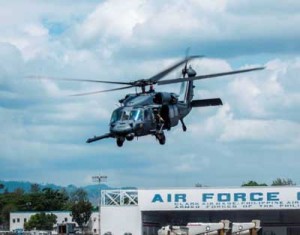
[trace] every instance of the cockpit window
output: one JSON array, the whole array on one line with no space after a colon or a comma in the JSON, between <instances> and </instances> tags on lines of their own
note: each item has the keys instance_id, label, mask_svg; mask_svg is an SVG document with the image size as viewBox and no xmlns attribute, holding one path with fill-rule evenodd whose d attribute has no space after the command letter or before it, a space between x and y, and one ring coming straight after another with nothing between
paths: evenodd
<instances>
[{"instance_id":1,"label":"cockpit window","mask_svg":"<svg viewBox=\"0 0 300 235\"><path fill-rule=\"evenodd\" d=\"M141 109L133 109L130 114L130 119L135 121L139 120L143 120L143 113Z\"/></svg>"},{"instance_id":2,"label":"cockpit window","mask_svg":"<svg viewBox=\"0 0 300 235\"><path fill-rule=\"evenodd\" d=\"M138 109L126 110L122 109L124 110L115 110L112 115L111 119L111 123L113 123L117 121L133 120L135 121L139 120L143 120L143 111L142 109Z\"/></svg>"},{"instance_id":3,"label":"cockpit window","mask_svg":"<svg viewBox=\"0 0 300 235\"><path fill-rule=\"evenodd\" d=\"M128 110L122 110L121 120L123 121L128 120L129 120L130 115L130 111Z\"/></svg>"},{"instance_id":4,"label":"cockpit window","mask_svg":"<svg viewBox=\"0 0 300 235\"><path fill-rule=\"evenodd\" d=\"M121 116L122 112L121 110L115 110L112 114L111 119L111 123L113 123L119 120Z\"/></svg>"}]
</instances>

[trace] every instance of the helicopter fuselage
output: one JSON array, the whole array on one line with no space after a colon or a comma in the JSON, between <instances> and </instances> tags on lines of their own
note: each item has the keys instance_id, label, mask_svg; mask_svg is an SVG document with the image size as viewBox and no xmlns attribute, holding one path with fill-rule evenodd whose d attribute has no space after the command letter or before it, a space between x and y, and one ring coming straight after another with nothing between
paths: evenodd
<instances>
[{"instance_id":1,"label":"helicopter fuselage","mask_svg":"<svg viewBox=\"0 0 300 235\"><path fill-rule=\"evenodd\" d=\"M153 92L134 94L130 94L120 101L121 106L113 111L110 123L110 132L112 137L123 140L131 140L135 137L143 136L151 134L157 136L161 131L166 129L169 130L178 124L179 120L182 120L191 110L185 102L178 101L178 97L175 93L159 92Z\"/></svg>"}]
</instances>

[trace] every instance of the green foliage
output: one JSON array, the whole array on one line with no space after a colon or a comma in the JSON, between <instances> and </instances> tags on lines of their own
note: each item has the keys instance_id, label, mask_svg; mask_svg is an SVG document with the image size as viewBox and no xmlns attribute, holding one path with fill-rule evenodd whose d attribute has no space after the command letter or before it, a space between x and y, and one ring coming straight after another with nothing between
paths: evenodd
<instances>
[{"instance_id":1,"label":"green foliage","mask_svg":"<svg viewBox=\"0 0 300 235\"><path fill-rule=\"evenodd\" d=\"M35 184L31 184L30 192L32 193L36 193L40 192L40 186L38 184L34 183Z\"/></svg>"},{"instance_id":2,"label":"green foliage","mask_svg":"<svg viewBox=\"0 0 300 235\"><path fill-rule=\"evenodd\" d=\"M75 192L70 193L69 199L71 202L82 201L87 200L88 198L87 192L81 188L78 189L74 191Z\"/></svg>"},{"instance_id":3,"label":"green foliage","mask_svg":"<svg viewBox=\"0 0 300 235\"><path fill-rule=\"evenodd\" d=\"M0 194L0 225L5 225L5 226L9 224L9 213L13 211L48 211L63 210L70 209L68 198L66 191L53 190L49 188L43 189L41 192L37 187L33 186L30 193L24 193L24 191L20 189L16 189L13 193L8 193L8 192Z\"/></svg>"},{"instance_id":4,"label":"green foliage","mask_svg":"<svg viewBox=\"0 0 300 235\"><path fill-rule=\"evenodd\" d=\"M16 206L12 204L5 204L1 209L0 217L1 217L2 224L7 227L9 226L9 222L10 212L15 210L16 208Z\"/></svg>"},{"instance_id":5,"label":"green foliage","mask_svg":"<svg viewBox=\"0 0 300 235\"><path fill-rule=\"evenodd\" d=\"M263 183L258 183L255 181L249 180L251 181L246 182L248 183L244 183L243 182L242 187L253 186L269 186L267 184Z\"/></svg>"},{"instance_id":6,"label":"green foliage","mask_svg":"<svg viewBox=\"0 0 300 235\"><path fill-rule=\"evenodd\" d=\"M34 206L38 207L34 210L47 211L60 210L64 208L64 204L68 201L68 196L58 190L53 190L49 188L46 188L42 190L42 197L40 198L39 203Z\"/></svg>"},{"instance_id":7,"label":"green foliage","mask_svg":"<svg viewBox=\"0 0 300 235\"><path fill-rule=\"evenodd\" d=\"M13 192L0 193L0 225L4 225L7 229L9 225L9 218L10 212L17 211L43 211L45 212L50 211L71 210L75 220L81 227L88 221L92 212L92 204L88 200L87 193L83 189L79 189L73 192L69 196L66 190L55 190L48 188L42 189L41 191L37 185L32 185L31 189L29 193L24 193L24 191L20 189L17 189ZM38 214L38 216L33 217L32 221L28 221L26 229L35 228L40 229L42 225L44 230L51 225L52 229L53 220L51 219L49 225L44 223L44 220L51 218L47 214Z\"/></svg>"},{"instance_id":8,"label":"green foliage","mask_svg":"<svg viewBox=\"0 0 300 235\"><path fill-rule=\"evenodd\" d=\"M297 184L295 183L289 178L286 179L282 178L278 178L272 182L271 186L292 186Z\"/></svg>"},{"instance_id":9,"label":"green foliage","mask_svg":"<svg viewBox=\"0 0 300 235\"><path fill-rule=\"evenodd\" d=\"M88 201L82 201L84 200L73 203L73 204L71 208L71 215L73 218L81 228L87 223L91 215L92 211L93 208L91 203Z\"/></svg>"},{"instance_id":10,"label":"green foliage","mask_svg":"<svg viewBox=\"0 0 300 235\"><path fill-rule=\"evenodd\" d=\"M25 230L30 230L34 229L39 230L51 230L53 229L53 225L56 223L57 217L56 215L52 214L47 214L43 212L31 216L28 222L27 221L24 225Z\"/></svg>"}]
</instances>

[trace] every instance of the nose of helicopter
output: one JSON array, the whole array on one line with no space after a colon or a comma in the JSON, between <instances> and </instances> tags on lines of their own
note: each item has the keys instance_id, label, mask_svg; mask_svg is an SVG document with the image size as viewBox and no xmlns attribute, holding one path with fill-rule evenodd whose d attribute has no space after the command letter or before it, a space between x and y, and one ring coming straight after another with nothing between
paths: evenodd
<instances>
[{"instance_id":1,"label":"nose of helicopter","mask_svg":"<svg viewBox=\"0 0 300 235\"><path fill-rule=\"evenodd\" d=\"M133 132L133 126L131 122L116 122L115 124L111 126L111 132L112 132L118 135L125 135Z\"/></svg>"}]
</instances>

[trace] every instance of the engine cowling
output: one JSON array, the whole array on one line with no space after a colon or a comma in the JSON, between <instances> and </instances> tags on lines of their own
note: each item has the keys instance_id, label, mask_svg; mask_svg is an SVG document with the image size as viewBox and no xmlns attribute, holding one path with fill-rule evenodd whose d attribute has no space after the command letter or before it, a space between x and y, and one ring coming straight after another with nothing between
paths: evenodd
<instances>
[{"instance_id":1,"label":"engine cowling","mask_svg":"<svg viewBox=\"0 0 300 235\"><path fill-rule=\"evenodd\" d=\"M160 93L156 93L153 98L153 102L156 104L166 105L167 104L176 104L178 100L177 96L175 95L177 94L164 92L158 92Z\"/></svg>"}]
</instances>

